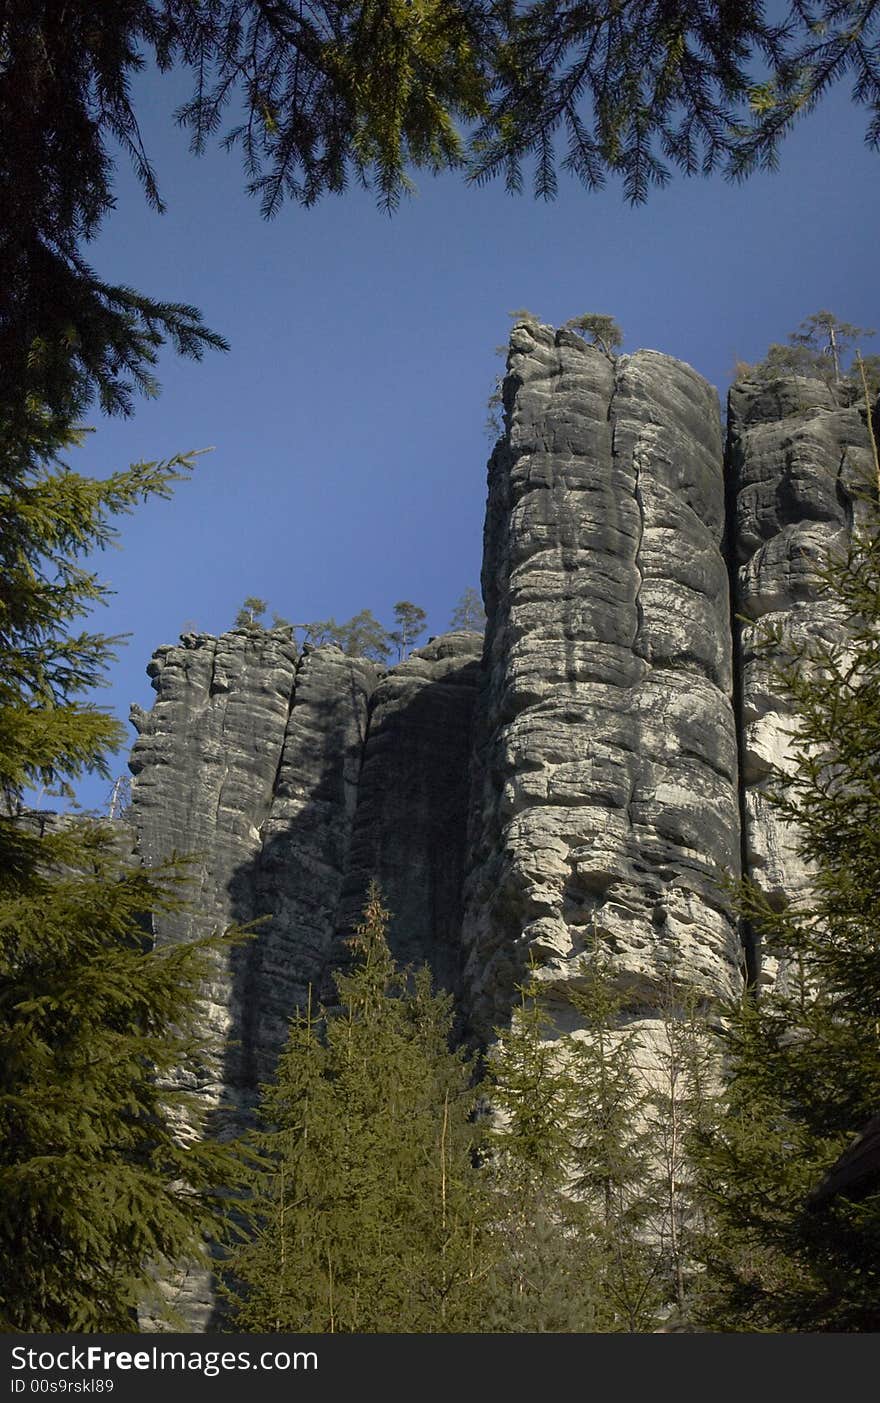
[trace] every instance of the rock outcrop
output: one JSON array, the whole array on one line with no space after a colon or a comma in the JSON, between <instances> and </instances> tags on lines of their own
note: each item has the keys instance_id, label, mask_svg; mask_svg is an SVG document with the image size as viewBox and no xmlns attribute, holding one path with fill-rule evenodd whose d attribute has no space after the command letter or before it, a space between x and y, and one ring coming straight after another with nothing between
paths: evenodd
<instances>
[{"instance_id":1,"label":"rock outcrop","mask_svg":"<svg viewBox=\"0 0 880 1403\"><path fill-rule=\"evenodd\" d=\"M270 1077L293 1010L305 1003L310 985L317 996L332 997L331 970L345 955L344 941L359 917L368 881L375 876L393 915L390 942L401 963L430 963L439 983L457 990L473 703L481 645L480 635L456 632L433 641L384 674L369 660L346 657L335 645L307 648L301 657L285 633L250 627L220 636L186 635L178 646L158 649L148 669L158 696L151 712L132 712L139 736L132 753L132 809L143 860L154 862L175 852L193 854L190 911L155 922L159 942L197 938L236 923L258 922L253 937L233 950L208 991L207 1022L226 1048L216 1081L197 1087L207 1103L240 1121L254 1102L260 1082Z\"/></svg>"},{"instance_id":2,"label":"rock outcrop","mask_svg":"<svg viewBox=\"0 0 880 1403\"><path fill-rule=\"evenodd\" d=\"M504 392L508 429L490 464L483 582L489 622L477 744L473 849L464 934L474 1024L484 1036L505 1017L514 980L531 954L552 983L576 978L578 962L598 935L605 939L636 1003L649 1004L676 964L706 993L728 992L740 975L737 933L717 878L739 862L736 737L732 704L728 573L723 554L724 508L720 419L716 393L686 365L649 351L613 361L569 332L516 328Z\"/></svg>"},{"instance_id":3,"label":"rock outcrop","mask_svg":"<svg viewBox=\"0 0 880 1403\"><path fill-rule=\"evenodd\" d=\"M150 714L135 709L132 804L142 858L150 862L175 851L193 853L192 912L157 924L158 941L191 939L229 923L265 919L216 975L207 994L208 1019L226 1049L214 1079L197 1089L240 1124L274 1065L291 1014L313 988L326 1000L372 877L392 912L391 945L400 962L426 963L458 1000L462 1030L481 1041L507 1020L514 986L532 955L561 1010L582 958L600 938L613 959L646 1048L661 1034L656 1004L671 978L707 999L737 989L749 956L720 878L744 870L782 902L802 892L810 877L766 800L770 765L786 761L790 719L773 678L773 655L755 645L767 623L796 644L840 627L818 589L815 563L852 525L852 482L871 460L864 412L847 393L801 377L738 383L730 394L726 461L716 392L686 364L649 350L613 359L575 335L531 323L514 328L503 395L506 426L490 462L483 573L487 634L447 633L389 670L327 646L298 652L285 631L239 628L217 639L195 634L157 652L149 668L158 697ZM204 1322L210 1311L210 1287L202 1278L184 1291L190 1320Z\"/></svg>"},{"instance_id":4,"label":"rock outcrop","mask_svg":"<svg viewBox=\"0 0 880 1403\"><path fill-rule=\"evenodd\" d=\"M788 704L773 676L783 651L841 637L833 603L823 596L816 568L831 549L840 549L853 525L853 491L866 480L872 461L864 410L848 386L834 388L817 379L790 377L767 383L745 380L734 385L729 396L728 443L731 548L737 621L734 648L741 741L740 793L745 870L779 904L805 893L810 878L796 850L795 837L766 799L771 767L790 764L792 721ZM767 646L771 633L780 641Z\"/></svg>"}]
</instances>

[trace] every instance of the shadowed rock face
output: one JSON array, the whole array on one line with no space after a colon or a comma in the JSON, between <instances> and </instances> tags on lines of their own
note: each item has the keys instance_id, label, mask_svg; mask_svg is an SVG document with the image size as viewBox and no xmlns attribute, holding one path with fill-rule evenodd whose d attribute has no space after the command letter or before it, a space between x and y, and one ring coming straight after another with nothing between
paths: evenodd
<instances>
[{"instance_id":1,"label":"shadowed rock face","mask_svg":"<svg viewBox=\"0 0 880 1403\"><path fill-rule=\"evenodd\" d=\"M369 697L376 681L377 669L366 660L345 658L337 648L321 648L300 658L283 633L241 628L218 638L186 635L179 647L158 649L148 669L158 696L151 712L132 715L140 734L132 752L132 806L144 860L155 861L175 851L194 854L191 911L156 922L159 942L191 939L266 916L255 937L233 951L217 972L209 994L208 1023L225 1048L216 1084L199 1088L210 1106L248 1107L260 1081L271 1075L291 1014L320 976L329 951L354 809Z\"/></svg>"},{"instance_id":2,"label":"shadowed rock face","mask_svg":"<svg viewBox=\"0 0 880 1403\"><path fill-rule=\"evenodd\" d=\"M432 966L437 981L454 990L458 985L473 701L482 639L465 631L442 636L384 675L368 660L347 657L334 645L306 650L301 658L283 633L250 628L214 637L186 636L178 647L158 649L148 669L158 696L151 713L134 708L132 718L140 733L132 754L132 805L142 858L153 862L175 851L194 853L191 912L155 922L157 941L194 939L231 924L260 920L256 934L218 968L208 993L207 1023L226 1049L214 1080L198 1088L209 1106L247 1112L261 1082L271 1077L293 1011L304 1004L309 992L333 998L329 974L346 952L341 942L359 919L369 879L375 876L394 915L389 935L398 960Z\"/></svg>"},{"instance_id":3,"label":"shadowed rock face","mask_svg":"<svg viewBox=\"0 0 880 1403\"><path fill-rule=\"evenodd\" d=\"M483 1036L506 1015L513 980L531 952L552 982L569 979L596 932L605 935L636 998L648 1002L674 961L686 967L688 979L708 992L728 991L739 974L736 930L716 885L721 869L738 869L739 841L727 566L723 556L724 496L718 403L714 391L686 365L649 351L612 361L568 332L515 328L504 395L509 427L490 464L483 584L489 618L485 682L477 730L473 848L464 933L473 1022Z\"/></svg>"},{"instance_id":4,"label":"shadowed rock face","mask_svg":"<svg viewBox=\"0 0 880 1403\"><path fill-rule=\"evenodd\" d=\"M789 764L791 716L772 674L780 649L755 647L760 635L772 628L785 646L840 637L840 624L830 601L822 597L815 567L829 550L843 543L852 525L852 490L871 468L871 452L864 414L846 386L836 390L818 380L787 376L768 385L744 380L737 383L730 393L728 454L736 613L749 621L739 624L735 645L740 687L742 754L741 794L745 865L751 876L779 903L789 901L805 890L809 875L795 849L794 834L783 825L766 799L770 766Z\"/></svg>"},{"instance_id":5,"label":"shadowed rock face","mask_svg":"<svg viewBox=\"0 0 880 1403\"><path fill-rule=\"evenodd\" d=\"M360 918L369 881L377 880L390 913L389 942L399 963L430 964L436 983L457 992L460 980L462 893L465 866L472 718L483 636L461 631L436 639L386 674L373 695L356 812L338 922L340 939L349 935Z\"/></svg>"}]
</instances>

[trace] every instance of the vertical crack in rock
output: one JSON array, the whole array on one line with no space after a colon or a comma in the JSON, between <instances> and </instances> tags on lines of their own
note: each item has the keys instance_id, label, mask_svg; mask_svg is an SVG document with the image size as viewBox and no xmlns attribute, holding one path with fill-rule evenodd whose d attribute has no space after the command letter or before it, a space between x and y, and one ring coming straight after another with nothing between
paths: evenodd
<instances>
[{"instance_id":1,"label":"vertical crack in rock","mask_svg":"<svg viewBox=\"0 0 880 1403\"><path fill-rule=\"evenodd\" d=\"M236 919L263 918L257 938L240 949L238 975L244 1021L240 1052L231 1049L227 1059L231 1080L239 1083L251 1101L260 1082L271 1077L293 1011L307 1000L309 985L318 990L332 945L337 911L347 865L371 696L378 677L378 667L366 659L348 657L332 645L306 651L298 666L295 688L276 768L270 807L261 826L259 851L231 875L229 887Z\"/></svg>"},{"instance_id":2,"label":"vertical crack in rock","mask_svg":"<svg viewBox=\"0 0 880 1403\"><path fill-rule=\"evenodd\" d=\"M758 645L767 630L777 631L783 651L820 640L839 641L843 625L832 601L822 597L816 565L845 538L853 523L853 480L871 465L871 449L863 414L849 386L832 387L819 380L792 376L765 383L743 379L732 387L729 398L730 527L736 591L735 611L743 617L736 640L742 746L743 865L752 879L780 906L808 892L811 877L797 850L796 833L781 820L767 798L774 768L791 765L793 715L773 673L781 652ZM770 960L762 976L772 980L778 972Z\"/></svg>"},{"instance_id":3,"label":"vertical crack in rock","mask_svg":"<svg viewBox=\"0 0 880 1403\"><path fill-rule=\"evenodd\" d=\"M434 639L384 676L372 697L369 734L364 748L347 870L341 895L334 961L344 958L344 941L360 919L367 886L372 878L379 882L385 906L390 909L389 943L400 964L430 965L435 982L456 993L459 987L463 880L466 848L472 717L482 640L479 634L457 631Z\"/></svg>"},{"instance_id":4,"label":"vertical crack in rock","mask_svg":"<svg viewBox=\"0 0 880 1403\"><path fill-rule=\"evenodd\" d=\"M734 922L718 883L722 870L739 870L736 742L731 701L729 592L721 541L725 521L718 396L684 364L650 351L611 361L570 332L515 327L504 390L508 427L490 462L484 581L489 623L476 733L469 868L463 936L466 958L465 990L475 1035L484 1038L507 1017L513 983L532 952L551 988L576 978L578 960L600 935L611 950L634 1007L649 1021L651 1006L674 964L704 994L729 992L740 978L741 953Z\"/></svg>"}]
</instances>

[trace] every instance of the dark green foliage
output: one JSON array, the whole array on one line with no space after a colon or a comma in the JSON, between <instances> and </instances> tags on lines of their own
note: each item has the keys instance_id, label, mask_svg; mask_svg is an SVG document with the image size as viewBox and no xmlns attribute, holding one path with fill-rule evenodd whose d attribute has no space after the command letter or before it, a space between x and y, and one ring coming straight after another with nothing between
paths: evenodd
<instances>
[{"instance_id":1,"label":"dark green foliage","mask_svg":"<svg viewBox=\"0 0 880 1403\"><path fill-rule=\"evenodd\" d=\"M585 1025L583 1036L569 1038L567 1052L576 1103L571 1123L570 1181L576 1199L579 1233L590 1243L595 1275L594 1288L599 1304L597 1330L635 1332L653 1328L662 1299L661 1259L650 1233L655 1207L657 1165L654 1159L656 1148L647 1125L649 1097L645 1079L638 1067L639 1044L623 1018L625 1001L605 952L600 947L580 963L577 982L568 997Z\"/></svg>"},{"instance_id":2,"label":"dark green foliage","mask_svg":"<svg viewBox=\"0 0 880 1403\"><path fill-rule=\"evenodd\" d=\"M486 622L486 617L481 596L478 590L472 587L468 587L459 598L450 620L450 628L477 631L484 631Z\"/></svg>"},{"instance_id":3,"label":"dark green foliage","mask_svg":"<svg viewBox=\"0 0 880 1403\"><path fill-rule=\"evenodd\" d=\"M564 324L565 328L578 332L591 344L603 351L607 356L612 357L619 351L623 343L623 332L614 319L608 315L598 314L585 314L569 320Z\"/></svg>"},{"instance_id":4,"label":"dark green foliage","mask_svg":"<svg viewBox=\"0 0 880 1403\"><path fill-rule=\"evenodd\" d=\"M223 1226L223 1188L233 1185L239 1170L229 1148L191 1137L200 1123L190 1096L173 1089L168 1078L182 1066L199 1079L210 1059L198 1031L198 993L220 946L218 941L153 950L143 934L144 913L180 909L186 871L179 863L151 873L125 866L110 832L97 826L65 831L47 850L68 860L64 870L47 861L23 883L0 881L0 1329L16 1331L127 1331L135 1328L135 1309L153 1294L152 1268L169 1261L204 1257L203 1238ZM181 1116L191 1129L181 1137Z\"/></svg>"},{"instance_id":5,"label":"dark green foliage","mask_svg":"<svg viewBox=\"0 0 880 1403\"><path fill-rule=\"evenodd\" d=\"M782 963L774 991L733 1010L725 1037L731 1070L720 1127L701 1138L700 1170L704 1193L712 1206L712 1232L707 1244L705 1320L717 1329L861 1331L880 1329L880 1196L876 1179L851 1196L845 1191L816 1204L810 1198L829 1168L880 1107L880 954L877 935L880 906L880 525L873 473L856 504L856 534L820 571L824 590L839 608L840 635L786 655L775 680L797 714L793 767L775 774L777 810L796 825L800 850L814 870L810 895L778 911L754 885L741 888L740 909L762 932L766 949Z\"/></svg>"},{"instance_id":6,"label":"dark green foliage","mask_svg":"<svg viewBox=\"0 0 880 1403\"><path fill-rule=\"evenodd\" d=\"M519 1000L508 1028L500 1029L487 1063L486 1092L494 1116L487 1137L486 1190L490 1196L498 1258L491 1276L492 1299L488 1323L491 1330L509 1332L576 1332L594 1329L594 1306L589 1257L571 1224L571 1204L566 1196L575 1090L564 1061L564 1047L553 1038L553 1027L534 970L528 983L518 987Z\"/></svg>"},{"instance_id":7,"label":"dark green foliage","mask_svg":"<svg viewBox=\"0 0 880 1403\"><path fill-rule=\"evenodd\" d=\"M394 612L397 628L388 634L388 640L398 648L398 658L405 658L415 641L424 630L427 615L423 609L409 601L399 601L394 606Z\"/></svg>"},{"instance_id":8,"label":"dark green foliage","mask_svg":"<svg viewBox=\"0 0 880 1403\"><path fill-rule=\"evenodd\" d=\"M850 72L856 79L854 98L869 108L868 144L880 144L880 59L877 46L878 9L870 0L842 4L831 0L808 6L792 2L771 19L762 5L628 0L599 7L587 0L542 0L534 5L509 7L511 23L496 55L490 113L474 135L472 174L479 180L502 172L511 191L522 189L522 157L533 156L535 193L549 199L556 194L558 148L565 142L562 167L589 188L601 188L608 174L620 175L627 200L644 201L652 185L665 185L673 166L690 175L722 168L734 179L775 165L779 144L801 114L810 110L833 84ZM764 82L754 77L758 64L768 73Z\"/></svg>"},{"instance_id":9,"label":"dark green foliage","mask_svg":"<svg viewBox=\"0 0 880 1403\"><path fill-rule=\"evenodd\" d=\"M65 795L71 781L89 770L109 777L107 751L120 748L125 736L119 723L81 696L102 680L116 640L76 628L76 623L107 591L82 560L116 535L111 519L147 495L165 496L191 466L191 458L135 466L99 482L64 469L55 456L76 436L53 431L46 420L25 445L18 427L0 437L0 492L3 502L0 584L0 1205L0 1325L17 1331L128 1330L160 1259L199 1256L203 1234L223 1221L215 1186L233 1183L237 1164L228 1150L200 1141L185 1147L177 1132L182 1113L195 1125L195 1108L162 1081L184 1060L198 1069L208 1055L197 1035L198 989L221 942L154 952L144 934L147 913L178 908L186 871L178 860L152 870L131 866L119 829L69 820L43 826L15 817L27 787L39 785Z\"/></svg>"},{"instance_id":10,"label":"dark green foliage","mask_svg":"<svg viewBox=\"0 0 880 1403\"><path fill-rule=\"evenodd\" d=\"M316 1014L309 1008L294 1019L275 1083L263 1089L263 1130L253 1141L268 1166L255 1176L252 1210L259 1227L256 1237L233 1255L235 1322L240 1329L301 1332L410 1333L462 1332L480 1329L486 1272L481 1184L472 1158L478 1132L472 1118L475 1096L466 1060L448 1049L452 1015L449 997L432 992L427 970L411 977L396 968L384 938L388 917L374 884L354 940L350 970L336 975L339 1007Z\"/></svg>"},{"instance_id":11,"label":"dark green foliage","mask_svg":"<svg viewBox=\"0 0 880 1403\"><path fill-rule=\"evenodd\" d=\"M82 562L88 551L107 546L117 535L111 520L150 495L169 496L172 485L190 472L194 455L180 456L163 463L140 463L100 481L66 469L57 455L83 437L73 431L51 433L45 421L25 445L0 423L0 489L4 502L0 541L0 792L9 811L27 787L59 787L59 793L70 794L68 782L91 770L109 776L105 751L119 748L126 737L123 726L93 704L77 699L102 682L118 639L77 629L74 624L107 596L108 588Z\"/></svg>"},{"instance_id":12,"label":"dark green foliage","mask_svg":"<svg viewBox=\"0 0 880 1403\"><path fill-rule=\"evenodd\" d=\"M870 108L868 142L880 142L880 69L877 6L869 0L791 3L775 23L756 5L623 0L609 8L548 0L522 7L485 0L319 0L305 8L294 0L136 0L97 6L89 0L7 0L0 10L0 358L4 368L0 414L26 438L35 408L47 406L55 429L78 418L95 394L106 411L130 413L134 390L155 394L158 353L165 342L190 358L226 345L191 306L149 298L126 285L109 285L88 265L83 252L112 208L115 151L129 159L151 206L163 210L158 181L143 144L129 86L148 64L192 72L193 92L176 115L199 152L235 113L221 140L241 150L248 186L270 218L288 198L306 206L345 189L351 178L375 188L382 206L392 210L411 185L408 170L465 167L472 181L504 172L509 189L521 189L523 157L534 156L536 193L553 196L560 136L567 144L562 166L589 188L601 187L609 173L622 176L625 197L636 202L668 178L670 165L692 174L723 165L734 178L775 163L777 147L796 119L847 73L855 75L854 99ZM456 120L479 123L468 145L456 130Z\"/></svg>"},{"instance_id":13,"label":"dark green foliage","mask_svg":"<svg viewBox=\"0 0 880 1403\"><path fill-rule=\"evenodd\" d=\"M650 1215L650 1236L658 1254L659 1277L655 1283L677 1326L690 1323L702 1283L698 1252L706 1231L706 1212L690 1154L695 1139L704 1138L717 1124L721 1070L716 1036L709 1023L711 1005L701 998L674 961L668 970L657 1011L657 1038L648 1086L644 1116L651 1166L653 1204Z\"/></svg>"}]
</instances>

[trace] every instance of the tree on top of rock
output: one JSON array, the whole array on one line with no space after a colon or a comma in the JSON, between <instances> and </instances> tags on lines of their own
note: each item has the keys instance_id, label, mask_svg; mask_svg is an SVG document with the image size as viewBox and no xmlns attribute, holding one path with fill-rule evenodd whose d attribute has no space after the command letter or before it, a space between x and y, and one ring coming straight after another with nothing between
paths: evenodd
<instances>
[{"instance_id":1,"label":"tree on top of rock","mask_svg":"<svg viewBox=\"0 0 880 1403\"><path fill-rule=\"evenodd\" d=\"M565 329L572 330L583 336L588 343L595 346L610 357L616 355L623 343L623 331L611 316L603 314L584 314L564 322Z\"/></svg>"},{"instance_id":2,"label":"tree on top of rock","mask_svg":"<svg viewBox=\"0 0 880 1403\"><path fill-rule=\"evenodd\" d=\"M423 609L409 601L400 601L394 605L394 612L397 628L389 633L388 637L397 648L399 660L405 658L419 636L424 630L427 614Z\"/></svg>"},{"instance_id":3,"label":"tree on top of rock","mask_svg":"<svg viewBox=\"0 0 880 1403\"><path fill-rule=\"evenodd\" d=\"M245 598L241 607L236 614L234 621L234 627L240 627L255 626L261 629L262 625L261 619L268 607L267 601L254 596L250 596Z\"/></svg>"},{"instance_id":4,"label":"tree on top of rock","mask_svg":"<svg viewBox=\"0 0 880 1403\"><path fill-rule=\"evenodd\" d=\"M770 346L764 360L752 366L741 367L739 373L761 379L768 379L781 375L801 375L820 379L831 385L844 383L860 385L862 367L868 388L875 391L880 387L880 355L861 356L860 345L877 335L875 331L841 320L831 311L821 310L803 320L797 330L789 334L786 344L775 343Z\"/></svg>"}]
</instances>

